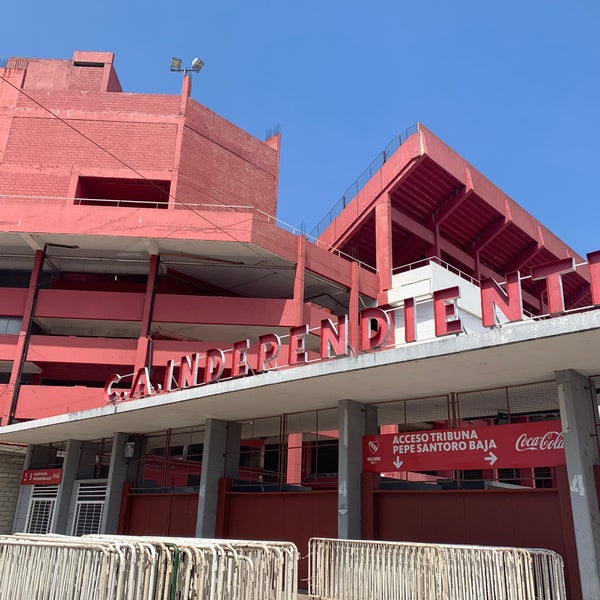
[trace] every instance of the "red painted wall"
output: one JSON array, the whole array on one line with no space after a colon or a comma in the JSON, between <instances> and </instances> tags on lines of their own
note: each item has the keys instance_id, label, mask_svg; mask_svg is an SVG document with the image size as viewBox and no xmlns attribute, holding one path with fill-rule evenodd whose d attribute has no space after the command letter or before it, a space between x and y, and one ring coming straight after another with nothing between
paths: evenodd
<instances>
[{"instance_id":1,"label":"red painted wall","mask_svg":"<svg viewBox=\"0 0 600 600\"><path fill-rule=\"evenodd\" d=\"M272 215L276 214L278 152L196 102L189 100L186 107L185 122L182 140L177 189L177 197L180 202L195 204L214 204L254 206Z\"/></svg>"},{"instance_id":2,"label":"red painted wall","mask_svg":"<svg viewBox=\"0 0 600 600\"><path fill-rule=\"evenodd\" d=\"M225 501L224 530L216 534L227 538L290 541L297 545L301 557L307 557L308 541L313 536L337 538L337 490L307 492L226 492ZM308 576L307 558L302 558L299 565L299 587L306 588L306 580Z\"/></svg>"},{"instance_id":3,"label":"red painted wall","mask_svg":"<svg viewBox=\"0 0 600 600\"><path fill-rule=\"evenodd\" d=\"M538 489L534 490L459 490L430 492L424 491L376 491L374 495L374 538L381 540L509 546L550 549L560 553L565 561L567 580L577 564L577 557L569 552L564 538L559 493L557 489ZM578 598L576 585L571 585L571 599Z\"/></svg>"},{"instance_id":4,"label":"red painted wall","mask_svg":"<svg viewBox=\"0 0 600 600\"><path fill-rule=\"evenodd\" d=\"M8 68L0 71L16 85L26 90L33 100L22 94L2 92L0 106L8 108L0 115L0 189L4 195L69 197L74 194L78 175L139 179L129 165L146 177L177 181L177 197L180 202L200 204L230 204L254 206L274 215L276 211L278 160L278 150L261 141L189 98L182 104L181 96L149 94L119 94L121 87L112 65L112 53L76 52L72 60L10 59ZM75 128L94 141L95 145L59 120L42 107L65 119ZM75 61L104 63L104 67L78 65Z\"/></svg>"},{"instance_id":5,"label":"red painted wall","mask_svg":"<svg viewBox=\"0 0 600 600\"><path fill-rule=\"evenodd\" d=\"M126 506L124 513L121 517L121 533L133 535L161 535L185 537L195 537L198 502L198 493L188 494L134 494L128 495L125 502Z\"/></svg>"}]
</instances>

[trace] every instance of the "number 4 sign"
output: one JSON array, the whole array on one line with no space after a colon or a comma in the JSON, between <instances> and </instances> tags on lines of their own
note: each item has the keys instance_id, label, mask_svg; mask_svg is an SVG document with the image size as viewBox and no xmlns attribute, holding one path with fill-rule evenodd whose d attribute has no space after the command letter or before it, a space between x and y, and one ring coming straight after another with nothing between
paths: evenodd
<instances>
[{"instance_id":1,"label":"number 4 sign","mask_svg":"<svg viewBox=\"0 0 600 600\"><path fill-rule=\"evenodd\" d=\"M575 474L572 479L570 486L570 490L574 495L577 494L582 497L586 496L585 495L585 487L583 482L583 478L582 474Z\"/></svg>"}]
</instances>

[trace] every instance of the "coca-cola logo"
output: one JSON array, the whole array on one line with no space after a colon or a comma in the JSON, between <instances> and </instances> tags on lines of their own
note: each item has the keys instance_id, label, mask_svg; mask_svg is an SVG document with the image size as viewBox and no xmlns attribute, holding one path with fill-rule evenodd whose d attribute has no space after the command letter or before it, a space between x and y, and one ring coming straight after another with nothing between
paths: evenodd
<instances>
[{"instance_id":1,"label":"coca-cola logo","mask_svg":"<svg viewBox=\"0 0 600 600\"><path fill-rule=\"evenodd\" d=\"M515 443L515 449L519 452L530 450L532 451L541 450L557 450L564 449L564 442L563 433L558 431L551 431L539 436L531 436L526 433L521 434L517 439Z\"/></svg>"}]
</instances>

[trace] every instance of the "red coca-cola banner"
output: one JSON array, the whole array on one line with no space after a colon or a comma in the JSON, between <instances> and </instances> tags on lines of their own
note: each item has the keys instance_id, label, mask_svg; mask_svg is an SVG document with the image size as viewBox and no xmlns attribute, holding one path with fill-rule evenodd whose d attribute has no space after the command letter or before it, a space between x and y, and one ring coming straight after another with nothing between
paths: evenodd
<instances>
[{"instance_id":1,"label":"red coca-cola banner","mask_svg":"<svg viewBox=\"0 0 600 600\"><path fill-rule=\"evenodd\" d=\"M61 483L62 479L62 469L36 469L32 470L25 470L22 474L21 485L57 485Z\"/></svg>"},{"instance_id":2,"label":"red coca-cola banner","mask_svg":"<svg viewBox=\"0 0 600 600\"><path fill-rule=\"evenodd\" d=\"M560 420L540 422L478 427L471 426L454 429L414 431L363 437L363 471L370 472L430 471L447 470L549 467L565 464L563 436Z\"/></svg>"}]
</instances>

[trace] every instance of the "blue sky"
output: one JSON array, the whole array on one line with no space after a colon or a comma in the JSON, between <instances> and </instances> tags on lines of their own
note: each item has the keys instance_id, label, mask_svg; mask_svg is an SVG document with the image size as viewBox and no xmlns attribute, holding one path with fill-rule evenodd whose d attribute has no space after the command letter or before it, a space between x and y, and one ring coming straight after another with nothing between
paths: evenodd
<instances>
[{"instance_id":1,"label":"blue sky","mask_svg":"<svg viewBox=\"0 0 600 600\"><path fill-rule=\"evenodd\" d=\"M24 9L14 1L3 7L0 56L70 58L74 50L112 51L123 88L128 92L180 93L180 75L168 72L171 55L189 61L199 55L207 65L194 79L192 97L261 139L275 125L281 125L282 142L278 218L310 231L391 138L419 120L581 254L600 248L600 33L600 3L596 0L508 0L496 3L479 0L383 1L289 0L229 0L152 4L135 0L108 1L101 3L64 1L58 4L34 0Z\"/></svg>"}]
</instances>

